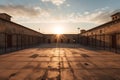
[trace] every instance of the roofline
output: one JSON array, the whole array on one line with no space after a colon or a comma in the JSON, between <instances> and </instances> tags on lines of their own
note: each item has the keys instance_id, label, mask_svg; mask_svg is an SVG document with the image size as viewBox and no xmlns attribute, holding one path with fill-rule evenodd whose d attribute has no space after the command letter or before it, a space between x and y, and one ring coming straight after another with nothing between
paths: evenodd
<instances>
[{"instance_id":1,"label":"roofline","mask_svg":"<svg viewBox=\"0 0 120 80\"><path fill-rule=\"evenodd\" d=\"M120 12L118 12L112 15L111 16L111 17L116 15L119 14L120 14Z\"/></svg>"},{"instance_id":2,"label":"roofline","mask_svg":"<svg viewBox=\"0 0 120 80\"><path fill-rule=\"evenodd\" d=\"M98 26L88 30L85 32L80 34L83 34L90 31L103 27L107 27L104 25L107 25L115 22L118 21L120 22L120 19L112 21L110 21L101 25Z\"/></svg>"},{"instance_id":3,"label":"roofline","mask_svg":"<svg viewBox=\"0 0 120 80\"><path fill-rule=\"evenodd\" d=\"M10 14L4 13L0 13L0 14L4 14L10 17L13 17L9 15Z\"/></svg>"},{"instance_id":4,"label":"roofline","mask_svg":"<svg viewBox=\"0 0 120 80\"><path fill-rule=\"evenodd\" d=\"M7 22L12 23L19 26L20 27L22 27L31 31L41 34L44 34L39 32L38 32L32 29L28 28L24 26L11 21L5 20L1 18L0 19ZM6 13L5 12L5 14L6 14Z\"/></svg>"},{"instance_id":5,"label":"roofline","mask_svg":"<svg viewBox=\"0 0 120 80\"><path fill-rule=\"evenodd\" d=\"M77 34L60 34L63 35L79 35ZM43 34L46 35L58 35L56 34Z\"/></svg>"}]
</instances>

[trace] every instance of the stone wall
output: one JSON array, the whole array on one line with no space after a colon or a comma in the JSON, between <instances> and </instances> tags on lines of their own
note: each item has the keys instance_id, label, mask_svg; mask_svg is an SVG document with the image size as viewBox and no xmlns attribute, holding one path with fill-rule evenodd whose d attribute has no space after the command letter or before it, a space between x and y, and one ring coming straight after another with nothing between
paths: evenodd
<instances>
[{"instance_id":1,"label":"stone wall","mask_svg":"<svg viewBox=\"0 0 120 80\"><path fill-rule=\"evenodd\" d=\"M45 43L58 43L56 42L63 43L76 43L78 39L78 35L76 34L63 34L59 35L55 34L46 34L44 38L45 39Z\"/></svg>"},{"instance_id":2,"label":"stone wall","mask_svg":"<svg viewBox=\"0 0 120 80\"><path fill-rule=\"evenodd\" d=\"M11 21L6 20L2 19L0 19L0 49L3 49L5 53L6 51L7 53L7 49L10 49L11 51L14 50L26 48L28 47L42 43L43 36L44 35L40 33L33 30L27 28L23 26L18 24Z\"/></svg>"},{"instance_id":3,"label":"stone wall","mask_svg":"<svg viewBox=\"0 0 120 80\"><path fill-rule=\"evenodd\" d=\"M109 22L94 28L89 30L85 32L80 34L82 38L81 41L80 39L81 44L91 45L95 47L102 47L107 48L120 50L120 19L112 21ZM86 44L87 43L89 44Z\"/></svg>"}]
</instances>

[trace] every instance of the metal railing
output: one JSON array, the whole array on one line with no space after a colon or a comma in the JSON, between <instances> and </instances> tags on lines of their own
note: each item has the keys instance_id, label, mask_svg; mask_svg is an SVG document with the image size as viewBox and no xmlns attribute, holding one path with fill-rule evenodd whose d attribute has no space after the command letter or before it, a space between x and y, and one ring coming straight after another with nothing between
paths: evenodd
<instances>
[{"instance_id":1,"label":"metal railing","mask_svg":"<svg viewBox=\"0 0 120 80\"><path fill-rule=\"evenodd\" d=\"M87 46L93 47L98 49L102 49L112 51L118 53L120 53L120 33L115 33L117 34L105 34L97 35L85 36L81 36L80 39L80 44Z\"/></svg>"},{"instance_id":2,"label":"metal railing","mask_svg":"<svg viewBox=\"0 0 120 80\"><path fill-rule=\"evenodd\" d=\"M35 36L23 34L12 34L4 33L0 33L0 53L2 53L0 54L5 53L18 50L27 48L40 44L42 40L42 38L38 36Z\"/></svg>"}]
</instances>

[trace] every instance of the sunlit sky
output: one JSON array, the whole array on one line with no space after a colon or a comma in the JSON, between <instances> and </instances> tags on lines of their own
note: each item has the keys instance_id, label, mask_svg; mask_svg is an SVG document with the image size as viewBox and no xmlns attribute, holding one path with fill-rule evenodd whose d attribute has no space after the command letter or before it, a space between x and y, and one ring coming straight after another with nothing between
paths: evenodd
<instances>
[{"instance_id":1,"label":"sunlit sky","mask_svg":"<svg viewBox=\"0 0 120 80\"><path fill-rule=\"evenodd\" d=\"M77 28L79 27L81 29L85 29L87 30L92 28L98 25L102 24L111 20L110 15L114 13L112 12L120 9L120 0L0 0L0 12L3 13L7 13L12 16L12 21L16 22L29 28L33 29L42 33L48 34L55 33L55 30L56 28L64 30L62 32L62 33L67 34L73 34L78 33L78 32Z\"/></svg>"}]
</instances>

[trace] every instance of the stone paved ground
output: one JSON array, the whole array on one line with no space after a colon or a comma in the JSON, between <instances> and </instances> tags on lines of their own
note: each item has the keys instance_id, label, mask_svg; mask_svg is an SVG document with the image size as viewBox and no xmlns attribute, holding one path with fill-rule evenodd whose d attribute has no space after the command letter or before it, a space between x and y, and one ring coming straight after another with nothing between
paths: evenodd
<instances>
[{"instance_id":1,"label":"stone paved ground","mask_svg":"<svg viewBox=\"0 0 120 80\"><path fill-rule=\"evenodd\" d=\"M0 80L120 80L120 54L115 54L110 52L102 51L95 51L81 47L77 48L72 48L72 47L75 47L77 45L73 45L71 46L69 45L71 48L68 48L65 45L64 48L56 48L52 46L52 48L42 48L49 45L42 45L42 46L34 48L27 49L10 53L9 54L1 55L0 56Z\"/></svg>"}]
</instances>

